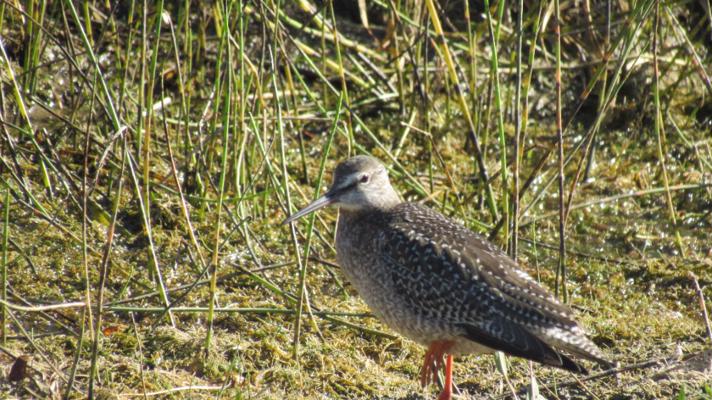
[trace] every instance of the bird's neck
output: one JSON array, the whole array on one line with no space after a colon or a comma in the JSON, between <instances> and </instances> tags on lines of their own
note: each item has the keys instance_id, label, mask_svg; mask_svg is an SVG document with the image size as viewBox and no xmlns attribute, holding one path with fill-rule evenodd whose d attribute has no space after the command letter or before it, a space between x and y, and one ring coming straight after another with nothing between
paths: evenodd
<instances>
[{"instance_id":1,"label":"bird's neck","mask_svg":"<svg viewBox=\"0 0 712 400\"><path fill-rule=\"evenodd\" d=\"M383 220L388 214L390 210L402 203L402 202L395 192L393 192L393 196L380 196L377 204L370 204L365 206L355 207L347 207L341 206L339 209L339 228L350 226L363 225L364 222L370 222L375 219L378 220Z\"/></svg>"},{"instance_id":2,"label":"bird's neck","mask_svg":"<svg viewBox=\"0 0 712 400\"><path fill-rule=\"evenodd\" d=\"M388 211L402 202L399 196L391 185L386 185L381 188L379 195L375 197L375 202L369 206L375 208L381 211Z\"/></svg>"}]
</instances>

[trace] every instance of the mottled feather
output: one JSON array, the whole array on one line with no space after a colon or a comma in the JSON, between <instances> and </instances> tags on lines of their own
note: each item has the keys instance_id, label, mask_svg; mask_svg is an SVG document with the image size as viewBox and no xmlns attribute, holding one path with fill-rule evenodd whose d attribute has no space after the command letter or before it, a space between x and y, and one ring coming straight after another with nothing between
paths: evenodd
<instances>
[{"instance_id":1,"label":"mottled feather","mask_svg":"<svg viewBox=\"0 0 712 400\"><path fill-rule=\"evenodd\" d=\"M560 302L517 266L516 262L492 244L465 227L424 206L414 203L402 203L386 211L346 212L340 218L338 249L351 281L367 292L361 294L385 321L405 335L424 343L439 335L462 337L489 348L576 372L585 372L584 368L553 348L560 349L597 362L606 363L604 357L575 321L571 309ZM375 287L391 293L389 298L380 298L378 293L368 294ZM387 272L365 270L371 265L386 267ZM395 312L388 307L397 307L399 311ZM370 240L363 240L370 234Z\"/></svg>"}]
</instances>

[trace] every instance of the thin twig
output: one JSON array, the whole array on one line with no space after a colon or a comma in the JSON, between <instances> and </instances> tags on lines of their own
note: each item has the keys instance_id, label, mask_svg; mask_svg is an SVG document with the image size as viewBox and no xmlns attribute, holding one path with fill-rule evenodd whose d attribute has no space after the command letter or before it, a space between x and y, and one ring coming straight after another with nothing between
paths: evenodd
<instances>
[{"instance_id":1,"label":"thin twig","mask_svg":"<svg viewBox=\"0 0 712 400\"><path fill-rule=\"evenodd\" d=\"M37 312L53 310L72 308L84 308L86 305L86 303L81 301L65 303L44 305L23 306L0 299L0 303L9 309L18 311L29 312Z\"/></svg>"},{"instance_id":2,"label":"thin twig","mask_svg":"<svg viewBox=\"0 0 712 400\"><path fill-rule=\"evenodd\" d=\"M190 386L176 387L168 389L158 391L150 392L132 393L124 394L119 394L119 397L125 398L140 397L144 397L163 396L168 395L173 393L177 393L189 391L217 391L222 390L226 387L223 385L192 385Z\"/></svg>"},{"instance_id":3,"label":"thin twig","mask_svg":"<svg viewBox=\"0 0 712 400\"><path fill-rule=\"evenodd\" d=\"M712 327L711 327L705 300L704 295L698 281L697 277L694 273L690 271L687 276L692 280L699 301L699 305L701 312L704 324L706 329L707 335L710 341L710 344L712 344Z\"/></svg>"}]
</instances>

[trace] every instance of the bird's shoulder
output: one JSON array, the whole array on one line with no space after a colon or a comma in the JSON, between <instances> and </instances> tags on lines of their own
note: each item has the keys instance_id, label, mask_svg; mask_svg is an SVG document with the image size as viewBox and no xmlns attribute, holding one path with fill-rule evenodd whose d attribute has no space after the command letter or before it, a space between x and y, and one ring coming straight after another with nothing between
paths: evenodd
<instances>
[{"instance_id":1,"label":"bird's shoulder","mask_svg":"<svg viewBox=\"0 0 712 400\"><path fill-rule=\"evenodd\" d=\"M499 248L462 224L426 206L417 203L407 202L398 205L391 210L388 222L388 229L395 239L413 241L424 246L433 246L446 248L470 247L496 254L503 254Z\"/></svg>"}]
</instances>

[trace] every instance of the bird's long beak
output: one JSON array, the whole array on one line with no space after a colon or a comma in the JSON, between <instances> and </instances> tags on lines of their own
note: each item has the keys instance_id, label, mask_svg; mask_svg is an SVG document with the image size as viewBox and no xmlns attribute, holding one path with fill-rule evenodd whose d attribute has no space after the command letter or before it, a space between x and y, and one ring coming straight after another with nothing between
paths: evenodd
<instances>
[{"instance_id":1,"label":"bird's long beak","mask_svg":"<svg viewBox=\"0 0 712 400\"><path fill-rule=\"evenodd\" d=\"M305 207L287 218L282 222L283 225L295 221L300 218L318 210L327 206L334 203L334 198L331 191L323 196L315 200Z\"/></svg>"}]
</instances>

